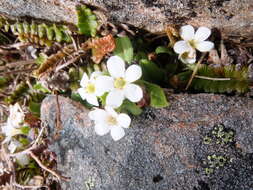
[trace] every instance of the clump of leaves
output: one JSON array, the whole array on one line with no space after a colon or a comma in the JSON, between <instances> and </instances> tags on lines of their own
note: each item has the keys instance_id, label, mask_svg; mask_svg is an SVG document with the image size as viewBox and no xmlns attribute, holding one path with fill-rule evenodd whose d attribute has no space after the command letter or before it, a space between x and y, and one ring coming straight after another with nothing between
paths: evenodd
<instances>
[{"instance_id":1,"label":"clump of leaves","mask_svg":"<svg viewBox=\"0 0 253 190\"><path fill-rule=\"evenodd\" d=\"M213 129L209 135L205 136L204 141L205 144L209 144L213 141L217 144L226 145L230 143L234 142L234 140L235 132L232 130L224 127L224 125L220 124L216 125L215 125Z\"/></svg>"},{"instance_id":2,"label":"clump of leaves","mask_svg":"<svg viewBox=\"0 0 253 190\"><path fill-rule=\"evenodd\" d=\"M215 154L211 155L209 155L207 156L207 160L203 163L207 165L207 167L205 169L205 173L208 175L212 174L213 172L214 174L215 169L218 169L224 167L224 165L228 163L229 161L229 159L223 156L219 156Z\"/></svg>"},{"instance_id":3,"label":"clump of leaves","mask_svg":"<svg viewBox=\"0 0 253 190\"><path fill-rule=\"evenodd\" d=\"M94 37L96 36L98 24L97 19L95 15L91 10L84 5L80 6L78 6L77 9L78 22L77 26L80 34L84 34L85 35Z\"/></svg>"}]
</instances>

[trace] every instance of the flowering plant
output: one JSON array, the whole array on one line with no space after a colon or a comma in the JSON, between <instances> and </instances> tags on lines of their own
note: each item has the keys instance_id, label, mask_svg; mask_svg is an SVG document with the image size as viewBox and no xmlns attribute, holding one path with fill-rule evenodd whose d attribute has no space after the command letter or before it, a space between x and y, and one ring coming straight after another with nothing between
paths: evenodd
<instances>
[{"instance_id":1,"label":"flowering plant","mask_svg":"<svg viewBox=\"0 0 253 190\"><path fill-rule=\"evenodd\" d=\"M140 80L142 78L143 68L141 64L133 64L127 67L125 61L129 63L133 60L133 53L131 43L129 39L125 37L119 39L118 47L127 45L127 51L121 51L122 47L115 50L116 54L108 59L106 63L106 72L98 72L96 71L90 74L90 78L85 72L80 83L81 88L77 89L81 98L96 107L89 113L89 118L95 122L95 132L101 136L110 132L113 140L117 141L125 136L124 128L129 128L131 123L131 119L127 113L136 114L140 114L141 110L137 103L141 101L145 101L144 96L148 91L150 97L150 105L154 107L163 107L168 105L164 94L162 90L159 86L150 83L146 81ZM97 108L103 106L106 108ZM145 89L145 94L143 90L143 89Z\"/></svg>"},{"instance_id":2,"label":"flowering plant","mask_svg":"<svg viewBox=\"0 0 253 190\"><path fill-rule=\"evenodd\" d=\"M29 130L28 128L24 126L24 120L25 116L23 111L18 103L14 104L16 105L10 105L9 111L10 110L9 116L6 123L2 128L2 132L5 136L5 140L1 143L4 144L8 144L8 148L10 152L10 153L14 153L15 151L23 146L21 143L14 138L16 135L21 135L19 134L26 135L27 135ZM25 154L20 154L15 157L17 161L20 165L27 165L29 162L29 157Z\"/></svg>"}]
</instances>

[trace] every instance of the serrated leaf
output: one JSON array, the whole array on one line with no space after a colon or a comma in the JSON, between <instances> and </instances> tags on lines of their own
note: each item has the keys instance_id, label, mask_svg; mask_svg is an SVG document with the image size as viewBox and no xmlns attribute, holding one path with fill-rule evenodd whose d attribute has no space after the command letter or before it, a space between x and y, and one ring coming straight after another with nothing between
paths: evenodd
<instances>
[{"instance_id":1,"label":"serrated leaf","mask_svg":"<svg viewBox=\"0 0 253 190\"><path fill-rule=\"evenodd\" d=\"M130 102L131 101L125 99L122 105L120 106L119 111L122 112L129 113L133 115L140 115L142 113L142 109L135 104L136 103Z\"/></svg>"},{"instance_id":2,"label":"serrated leaf","mask_svg":"<svg viewBox=\"0 0 253 190\"><path fill-rule=\"evenodd\" d=\"M128 63L132 63L131 62L133 59L133 47L131 42L129 38L127 37L118 37L120 38L116 38L116 49L114 50L114 54L120 57Z\"/></svg>"},{"instance_id":3,"label":"serrated leaf","mask_svg":"<svg viewBox=\"0 0 253 190\"><path fill-rule=\"evenodd\" d=\"M95 37L96 35L98 24L96 16L94 15L90 9L83 5L84 6L77 7L78 22L77 26L79 30L79 33L82 34L89 36Z\"/></svg>"},{"instance_id":4,"label":"serrated leaf","mask_svg":"<svg viewBox=\"0 0 253 190\"><path fill-rule=\"evenodd\" d=\"M169 106L169 104L167 100L164 92L162 88L159 86L155 84L144 81L141 81L141 82L146 88L146 89L148 92L150 96L150 106L154 107L155 108L161 108Z\"/></svg>"},{"instance_id":5,"label":"serrated leaf","mask_svg":"<svg viewBox=\"0 0 253 190\"><path fill-rule=\"evenodd\" d=\"M146 59L143 59L139 62L142 69L142 79L144 79L146 81L157 83L162 83L164 81L165 75L165 71L157 66L155 63Z\"/></svg>"}]
</instances>

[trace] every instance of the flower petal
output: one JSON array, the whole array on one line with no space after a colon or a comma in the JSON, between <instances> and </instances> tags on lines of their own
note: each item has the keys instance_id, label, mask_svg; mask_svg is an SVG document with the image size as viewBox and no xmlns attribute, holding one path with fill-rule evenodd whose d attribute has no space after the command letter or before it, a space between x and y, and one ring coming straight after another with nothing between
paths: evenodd
<instances>
[{"instance_id":1,"label":"flower petal","mask_svg":"<svg viewBox=\"0 0 253 190\"><path fill-rule=\"evenodd\" d=\"M97 106L99 106L99 104L97 98L95 94L87 94L86 97L87 102L90 104Z\"/></svg>"},{"instance_id":2,"label":"flower petal","mask_svg":"<svg viewBox=\"0 0 253 190\"><path fill-rule=\"evenodd\" d=\"M180 28L180 35L183 40L188 41L193 39L194 37L194 32L195 34L194 28L190 25L186 25Z\"/></svg>"},{"instance_id":3,"label":"flower petal","mask_svg":"<svg viewBox=\"0 0 253 190\"><path fill-rule=\"evenodd\" d=\"M189 45L186 41L179 41L175 43L173 48L176 53L181 54L185 52L190 51L191 47Z\"/></svg>"},{"instance_id":4,"label":"flower petal","mask_svg":"<svg viewBox=\"0 0 253 190\"><path fill-rule=\"evenodd\" d=\"M77 91L83 100L85 100L87 96L86 90L83 88L79 88Z\"/></svg>"},{"instance_id":5,"label":"flower petal","mask_svg":"<svg viewBox=\"0 0 253 190\"><path fill-rule=\"evenodd\" d=\"M108 59L107 64L108 71L112 77L116 78L123 77L124 79L125 71L125 64L123 59L118 56L113 56Z\"/></svg>"},{"instance_id":6,"label":"flower petal","mask_svg":"<svg viewBox=\"0 0 253 190\"><path fill-rule=\"evenodd\" d=\"M125 80L129 82L133 82L141 78L142 74L142 70L140 66L138 65L131 65L131 66L127 68L125 75Z\"/></svg>"},{"instance_id":7,"label":"flower petal","mask_svg":"<svg viewBox=\"0 0 253 190\"><path fill-rule=\"evenodd\" d=\"M184 63L189 64L187 63L192 64L196 62L196 51L197 50L193 49L189 52L184 52L184 53L179 55L179 59Z\"/></svg>"},{"instance_id":8,"label":"flower petal","mask_svg":"<svg viewBox=\"0 0 253 190\"><path fill-rule=\"evenodd\" d=\"M80 83L81 87L85 87L88 82L89 82L89 78L87 74L85 73L84 72Z\"/></svg>"},{"instance_id":9,"label":"flower petal","mask_svg":"<svg viewBox=\"0 0 253 190\"><path fill-rule=\"evenodd\" d=\"M108 76L98 76L95 82L96 92L95 92L97 96L102 96L105 92L109 92L110 91L114 88L113 82L113 78Z\"/></svg>"},{"instance_id":10,"label":"flower petal","mask_svg":"<svg viewBox=\"0 0 253 190\"><path fill-rule=\"evenodd\" d=\"M22 147L22 144L19 142L15 140L12 140L9 145L8 148L10 152L10 153L14 153L18 147L19 148Z\"/></svg>"},{"instance_id":11,"label":"flower petal","mask_svg":"<svg viewBox=\"0 0 253 190\"><path fill-rule=\"evenodd\" d=\"M123 128L128 128L129 127L131 122L131 118L126 114L122 113L123 114L119 114L117 118L117 120L120 126L125 127Z\"/></svg>"},{"instance_id":12,"label":"flower petal","mask_svg":"<svg viewBox=\"0 0 253 190\"><path fill-rule=\"evenodd\" d=\"M108 106L112 106L110 107L116 108L120 106L121 106L122 102L123 104L124 96L124 92L120 90L116 90L109 92L109 93L106 98L106 105Z\"/></svg>"},{"instance_id":13,"label":"flower petal","mask_svg":"<svg viewBox=\"0 0 253 190\"><path fill-rule=\"evenodd\" d=\"M122 127L118 126L113 126L111 129L111 135L114 141L118 141L119 140L123 137L124 137L125 133L124 129Z\"/></svg>"},{"instance_id":14,"label":"flower petal","mask_svg":"<svg viewBox=\"0 0 253 190\"><path fill-rule=\"evenodd\" d=\"M181 57L181 55L179 55L179 58L183 63L188 64L189 63L190 64L194 64L196 61L196 56L194 57Z\"/></svg>"},{"instance_id":15,"label":"flower petal","mask_svg":"<svg viewBox=\"0 0 253 190\"><path fill-rule=\"evenodd\" d=\"M108 115L108 114L105 110L101 109L96 109L91 111L90 111L88 115L90 119L96 121L94 122L103 123L105 122Z\"/></svg>"},{"instance_id":16,"label":"flower petal","mask_svg":"<svg viewBox=\"0 0 253 190\"><path fill-rule=\"evenodd\" d=\"M141 88L137 85L133 84L130 84L126 85L126 86L124 90L124 93L127 99L128 99L132 102L137 102L141 100L143 96L143 92Z\"/></svg>"},{"instance_id":17,"label":"flower petal","mask_svg":"<svg viewBox=\"0 0 253 190\"><path fill-rule=\"evenodd\" d=\"M97 77L102 75L102 72L100 71L94 71L90 76L91 81L92 80L95 80Z\"/></svg>"},{"instance_id":18,"label":"flower petal","mask_svg":"<svg viewBox=\"0 0 253 190\"><path fill-rule=\"evenodd\" d=\"M17 161L20 165L24 166L28 164L29 164L29 159L28 155L24 154L19 154L16 156L15 157Z\"/></svg>"},{"instance_id":19,"label":"flower petal","mask_svg":"<svg viewBox=\"0 0 253 190\"><path fill-rule=\"evenodd\" d=\"M100 135L101 136L105 135L106 134L110 131L110 127L106 125L100 124L102 123L97 123L95 126L95 130L96 134Z\"/></svg>"},{"instance_id":20,"label":"flower petal","mask_svg":"<svg viewBox=\"0 0 253 190\"><path fill-rule=\"evenodd\" d=\"M201 52L207 52L211 50L212 48L213 50L214 44L215 43L208 41L204 41L196 44L196 49L197 49Z\"/></svg>"},{"instance_id":21,"label":"flower petal","mask_svg":"<svg viewBox=\"0 0 253 190\"><path fill-rule=\"evenodd\" d=\"M109 106L105 106L105 111L106 109L107 113L114 117L118 117L118 115L116 111L111 107Z\"/></svg>"},{"instance_id":22,"label":"flower petal","mask_svg":"<svg viewBox=\"0 0 253 190\"><path fill-rule=\"evenodd\" d=\"M211 34L211 30L209 28L205 27L199 27L195 34L194 39L199 42L206 40L210 35Z\"/></svg>"}]
</instances>

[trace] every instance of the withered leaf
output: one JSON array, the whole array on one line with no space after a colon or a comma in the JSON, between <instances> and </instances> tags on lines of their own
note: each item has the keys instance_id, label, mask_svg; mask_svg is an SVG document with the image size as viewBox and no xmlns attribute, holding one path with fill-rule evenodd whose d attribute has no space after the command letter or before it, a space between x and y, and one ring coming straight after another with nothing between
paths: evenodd
<instances>
[{"instance_id":1,"label":"withered leaf","mask_svg":"<svg viewBox=\"0 0 253 190\"><path fill-rule=\"evenodd\" d=\"M8 185L6 184L10 184L10 179L12 175L12 173L7 172L3 172L0 176L0 187L3 186Z\"/></svg>"},{"instance_id":2,"label":"withered leaf","mask_svg":"<svg viewBox=\"0 0 253 190\"><path fill-rule=\"evenodd\" d=\"M41 122L41 120L37 117L30 113L29 113L25 115L25 122L32 128L40 128Z\"/></svg>"},{"instance_id":3,"label":"withered leaf","mask_svg":"<svg viewBox=\"0 0 253 190\"><path fill-rule=\"evenodd\" d=\"M88 46L91 48L92 48L92 59L96 64L100 63L103 58L106 54L111 52L115 49L116 45L115 40L111 34L110 34L106 36L105 37L93 39L89 42Z\"/></svg>"}]
</instances>

